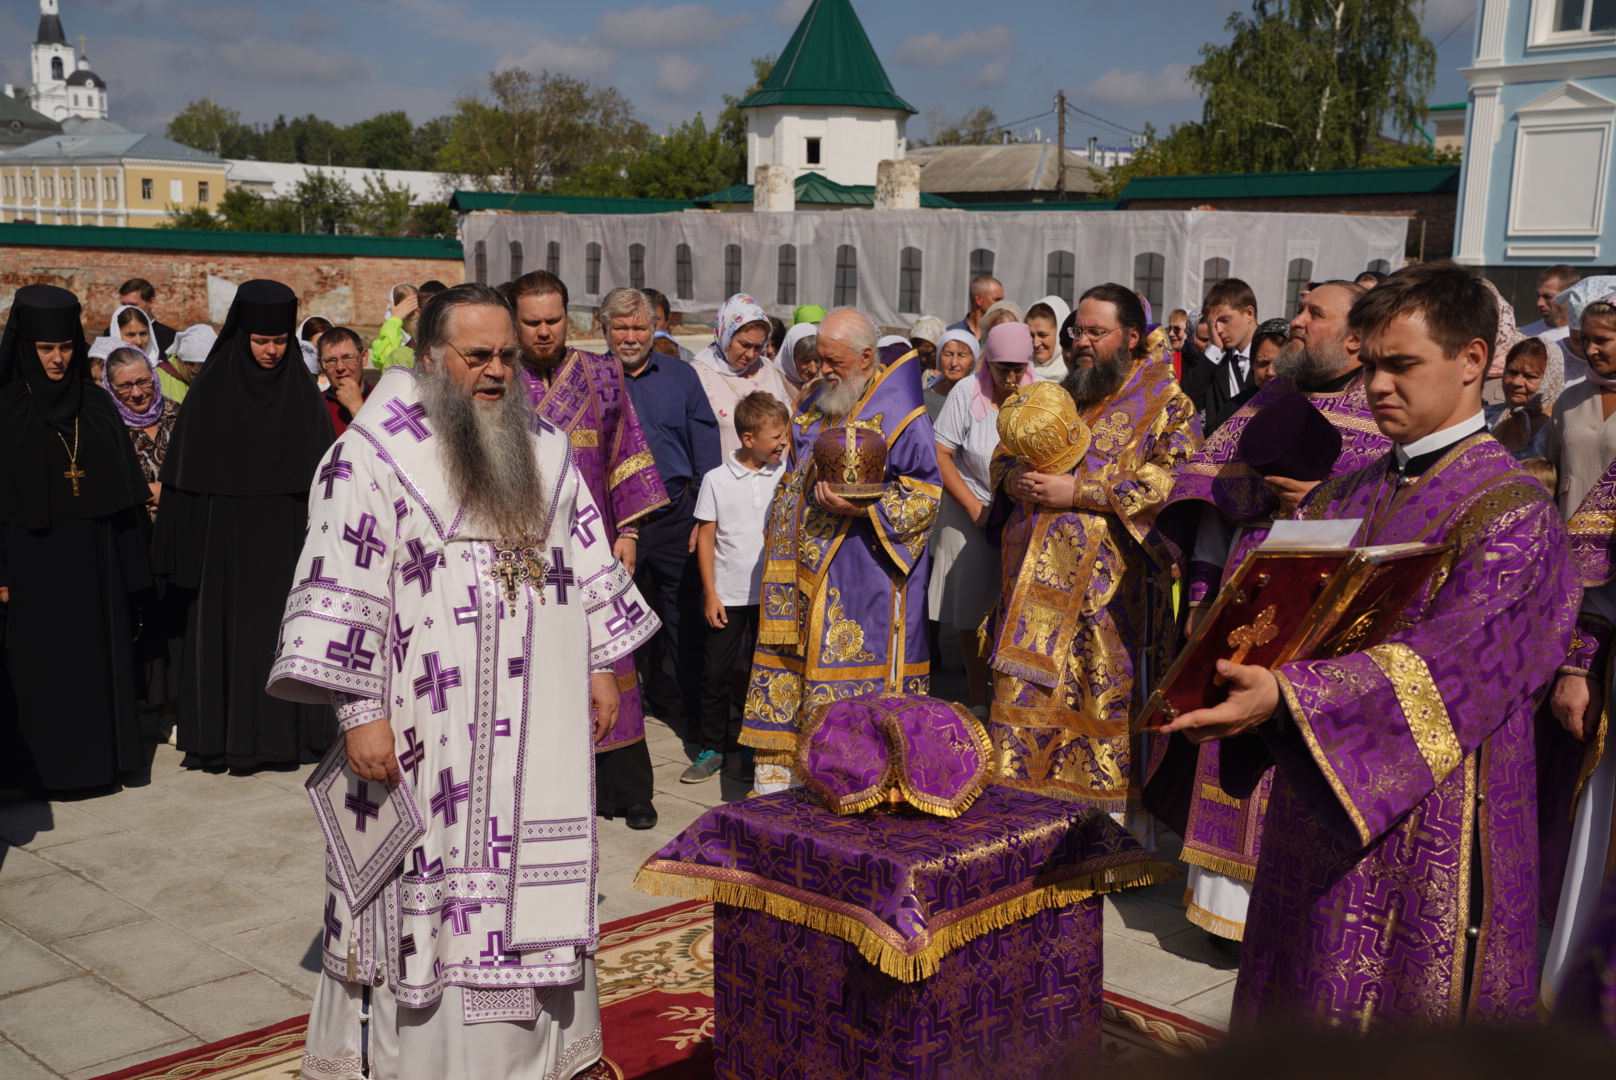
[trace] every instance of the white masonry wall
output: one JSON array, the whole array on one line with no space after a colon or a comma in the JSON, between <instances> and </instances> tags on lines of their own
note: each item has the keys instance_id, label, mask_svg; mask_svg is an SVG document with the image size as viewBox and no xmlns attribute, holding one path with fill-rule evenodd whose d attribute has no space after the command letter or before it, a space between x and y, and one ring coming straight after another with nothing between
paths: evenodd
<instances>
[{"instance_id":1,"label":"white masonry wall","mask_svg":"<svg viewBox=\"0 0 1616 1080\"><path fill-rule=\"evenodd\" d=\"M773 106L748 109L748 177L755 176L758 165L780 165L793 169L792 178L814 171L837 183L848 185L874 185L879 161L904 158L906 146L906 115L890 110L833 108L808 106ZM820 138L821 165L811 166L806 163L807 138Z\"/></svg>"}]
</instances>

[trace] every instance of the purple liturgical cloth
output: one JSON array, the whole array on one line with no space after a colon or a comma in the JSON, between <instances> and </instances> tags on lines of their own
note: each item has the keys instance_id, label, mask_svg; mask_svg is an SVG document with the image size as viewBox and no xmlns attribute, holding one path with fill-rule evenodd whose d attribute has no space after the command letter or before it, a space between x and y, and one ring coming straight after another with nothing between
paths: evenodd
<instances>
[{"instance_id":1,"label":"purple liturgical cloth","mask_svg":"<svg viewBox=\"0 0 1616 1080\"><path fill-rule=\"evenodd\" d=\"M793 420L788 474L777 486L767 525L759 629L740 743L757 749L760 759L788 765L797 746L799 717L814 706L852 697L885 692L925 694L930 683L924 600L930 565L929 541L941 494L934 433L923 403L917 354L891 347L850 417L826 417L812 398ZM837 426L862 427L881 433L888 445L883 492L861 516L841 516L820 508L811 497L818 474L811 449L821 431Z\"/></svg>"},{"instance_id":2,"label":"purple liturgical cloth","mask_svg":"<svg viewBox=\"0 0 1616 1080\"><path fill-rule=\"evenodd\" d=\"M1242 560L1266 538L1272 522L1282 516L1279 501L1261 476L1239 458L1238 447L1258 411L1291 388L1287 380L1276 378L1219 427L1180 473L1171 496L1157 520L1157 532L1177 560L1191 603L1209 602ZM1184 835L1183 860L1191 865L1249 883L1253 878L1260 850L1262 823L1271 792L1272 774L1265 775L1248 799L1236 799L1224 792L1219 781L1219 743L1210 741L1196 748L1180 737L1162 749L1168 754L1195 756L1191 783L1169 794L1166 806L1157 805L1154 789L1147 793L1147 804ZM1328 476L1337 478L1378 460L1391 445L1375 423L1366 398L1363 378L1357 375L1338 391L1302 394L1341 435L1340 451ZM1214 509L1239 530L1223 567L1193 561L1193 548L1201 515ZM1191 902L1189 918L1203 928L1237 939L1242 931L1226 914L1208 911Z\"/></svg>"},{"instance_id":3,"label":"purple liturgical cloth","mask_svg":"<svg viewBox=\"0 0 1616 1080\"><path fill-rule=\"evenodd\" d=\"M991 747L981 727L965 706L927 697L907 695L874 695L821 706L805 721L797 756L797 772L808 788L839 814L856 813L879 804L896 785L909 805L943 817L957 817L980 793L989 775Z\"/></svg>"},{"instance_id":4,"label":"purple liturgical cloth","mask_svg":"<svg viewBox=\"0 0 1616 1080\"><path fill-rule=\"evenodd\" d=\"M1560 991L1555 1018L1561 1022L1598 1027L1609 1040L1616 1044L1616 875L1612 875L1607 881L1596 912L1586 934L1581 940Z\"/></svg>"},{"instance_id":5,"label":"purple liturgical cloth","mask_svg":"<svg viewBox=\"0 0 1616 1080\"><path fill-rule=\"evenodd\" d=\"M568 434L575 464L600 512L600 528L610 549L621 535L637 535L637 522L668 502L667 495L625 387L621 363L614 358L571 349L549 384L527 371L527 384L537 417ZM621 698L619 722L597 752L618 749L644 738L644 712L632 653L615 664Z\"/></svg>"},{"instance_id":6,"label":"purple liturgical cloth","mask_svg":"<svg viewBox=\"0 0 1616 1080\"><path fill-rule=\"evenodd\" d=\"M1259 732L1224 743L1223 780L1232 790L1251 790L1272 753L1277 768L1250 905L1232 1019L1236 1027L1290 1020L1354 1031L1409 1024L1514 1023L1533 1019L1537 994L1537 844L1532 720L1534 704L1564 656L1580 591L1564 553L1565 531L1547 495L1488 434L1461 439L1424 473L1401 482L1389 454L1362 470L1321 484L1302 509L1305 519L1365 519L1357 543L1446 542L1451 560L1406 608L1403 627L1371 650L1277 668L1284 707Z\"/></svg>"}]
</instances>

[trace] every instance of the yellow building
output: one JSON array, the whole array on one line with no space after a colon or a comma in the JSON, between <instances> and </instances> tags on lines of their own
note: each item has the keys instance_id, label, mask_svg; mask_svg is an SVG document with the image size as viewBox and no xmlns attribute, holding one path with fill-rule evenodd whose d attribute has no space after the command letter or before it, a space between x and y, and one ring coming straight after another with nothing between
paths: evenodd
<instances>
[{"instance_id":1,"label":"yellow building","mask_svg":"<svg viewBox=\"0 0 1616 1080\"><path fill-rule=\"evenodd\" d=\"M56 224L154 227L166 220L172 207L215 210L225 191L227 161L159 136L127 132L92 134L53 135L0 154L0 222L32 221L41 224Z\"/></svg>"}]
</instances>

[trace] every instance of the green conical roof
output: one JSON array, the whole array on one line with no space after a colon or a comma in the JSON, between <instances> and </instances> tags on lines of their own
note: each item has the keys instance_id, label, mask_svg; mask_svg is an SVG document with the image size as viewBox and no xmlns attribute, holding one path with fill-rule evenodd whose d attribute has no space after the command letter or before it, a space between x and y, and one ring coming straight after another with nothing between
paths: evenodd
<instances>
[{"instance_id":1,"label":"green conical roof","mask_svg":"<svg viewBox=\"0 0 1616 1080\"><path fill-rule=\"evenodd\" d=\"M896 94L849 0L813 0L762 88L741 102L741 108L777 105L831 105L900 110L912 114L918 111Z\"/></svg>"}]
</instances>

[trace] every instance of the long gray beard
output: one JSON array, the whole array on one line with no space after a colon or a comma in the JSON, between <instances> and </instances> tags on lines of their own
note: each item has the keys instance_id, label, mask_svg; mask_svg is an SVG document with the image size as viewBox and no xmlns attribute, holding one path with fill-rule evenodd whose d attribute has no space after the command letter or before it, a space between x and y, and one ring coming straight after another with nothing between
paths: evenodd
<instances>
[{"instance_id":1,"label":"long gray beard","mask_svg":"<svg viewBox=\"0 0 1616 1080\"><path fill-rule=\"evenodd\" d=\"M1133 360L1127 350L1119 350L1105 356L1096 355L1092 367L1075 367L1070 370L1061 384L1080 408L1111 398L1120 390L1132 366Z\"/></svg>"},{"instance_id":2,"label":"long gray beard","mask_svg":"<svg viewBox=\"0 0 1616 1080\"><path fill-rule=\"evenodd\" d=\"M871 375L866 375L856 379L848 378L836 384L826 383L819 394L817 403L821 412L830 417L846 417L858 403L869 383Z\"/></svg>"},{"instance_id":3,"label":"long gray beard","mask_svg":"<svg viewBox=\"0 0 1616 1080\"><path fill-rule=\"evenodd\" d=\"M1316 348L1310 348L1303 342L1291 341L1284 346L1274 362L1274 371L1277 376L1288 379L1300 391L1314 391L1345 374L1355 363L1347 354L1341 341L1333 339Z\"/></svg>"},{"instance_id":4,"label":"long gray beard","mask_svg":"<svg viewBox=\"0 0 1616 1080\"><path fill-rule=\"evenodd\" d=\"M543 481L532 443L528 401L519 380L514 380L498 403L481 403L457 387L442 363L421 376L421 395L437 433L439 459L446 472L451 491L459 494L471 523L496 530L502 538L540 540L545 514Z\"/></svg>"}]
</instances>

